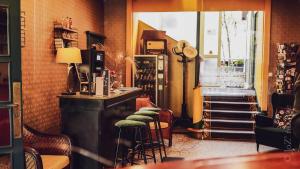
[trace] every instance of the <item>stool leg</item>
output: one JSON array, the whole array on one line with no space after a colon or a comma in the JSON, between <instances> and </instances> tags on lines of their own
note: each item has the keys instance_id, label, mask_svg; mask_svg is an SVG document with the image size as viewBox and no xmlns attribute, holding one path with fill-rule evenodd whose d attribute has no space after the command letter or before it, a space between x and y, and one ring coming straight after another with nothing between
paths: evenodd
<instances>
[{"instance_id":1,"label":"stool leg","mask_svg":"<svg viewBox=\"0 0 300 169\"><path fill-rule=\"evenodd\" d=\"M159 152L161 160L162 163L163 159L161 149L160 140L159 136L158 127L157 120L154 120L154 124L156 137L158 144Z\"/></svg>"},{"instance_id":2,"label":"stool leg","mask_svg":"<svg viewBox=\"0 0 300 169\"><path fill-rule=\"evenodd\" d=\"M119 149L120 142L121 132L121 128L119 128L119 132L118 137L116 150L115 155L114 168L116 168L117 164L118 153Z\"/></svg>"},{"instance_id":3,"label":"stool leg","mask_svg":"<svg viewBox=\"0 0 300 169\"><path fill-rule=\"evenodd\" d=\"M147 123L147 128L149 136L149 140L151 148L154 161L154 163L156 163L156 159L154 149L152 136L151 129L149 123Z\"/></svg>"},{"instance_id":4,"label":"stool leg","mask_svg":"<svg viewBox=\"0 0 300 169\"><path fill-rule=\"evenodd\" d=\"M136 152L135 147L136 138L137 128L134 129L134 134L132 138L132 146L133 144L132 148L131 161L131 165L135 164L134 163L135 150Z\"/></svg>"},{"instance_id":5,"label":"stool leg","mask_svg":"<svg viewBox=\"0 0 300 169\"><path fill-rule=\"evenodd\" d=\"M141 149L143 156L145 165L146 163L147 165L147 160L144 146L144 140L142 136L141 128L138 128L139 132L140 139L141 143Z\"/></svg>"},{"instance_id":6,"label":"stool leg","mask_svg":"<svg viewBox=\"0 0 300 169\"><path fill-rule=\"evenodd\" d=\"M165 146L163 135L160 123L160 122L159 118L157 121L158 121L159 130L160 134L160 136L162 143L164 154L166 158L167 156Z\"/></svg>"}]
</instances>

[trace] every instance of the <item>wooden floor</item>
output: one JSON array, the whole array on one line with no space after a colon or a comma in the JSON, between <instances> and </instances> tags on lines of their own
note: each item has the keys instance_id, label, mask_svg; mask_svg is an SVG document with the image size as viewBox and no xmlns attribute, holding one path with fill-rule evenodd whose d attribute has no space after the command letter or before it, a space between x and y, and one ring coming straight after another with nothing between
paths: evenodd
<instances>
[{"instance_id":1,"label":"wooden floor","mask_svg":"<svg viewBox=\"0 0 300 169\"><path fill-rule=\"evenodd\" d=\"M230 141L208 140L200 140L192 138L184 134L175 134L173 137L173 146L167 149L167 153L169 157L181 157L187 160L199 159L218 158L233 156L248 155L254 154L258 154L256 150L256 142ZM262 146L259 153L272 152L276 151L276 149L266 146Z\"/></svg>"},{"instance_id":2,"label":"wooden floor","mask_svg":"<svg viewBox=\"0 0 300 169\"><path fill-rule=\"evenodd\" d=\"M167 147L167 156L171 159L194 160L214 158L220 158L238 156L258 154L256 150L256 142L230 141L208 140L201 140L193 138L185 134L173 134L173 147ZM273 152L277 151L277 149L261 145L260 153L264 153ZM147 163L153 163L153 159L149 159ZM157 150L156 155L159 162L159 155ZM143 159L137 162L143 165ZM150 150L147 154L151 154Z\"/></svg>"}]
</instances>

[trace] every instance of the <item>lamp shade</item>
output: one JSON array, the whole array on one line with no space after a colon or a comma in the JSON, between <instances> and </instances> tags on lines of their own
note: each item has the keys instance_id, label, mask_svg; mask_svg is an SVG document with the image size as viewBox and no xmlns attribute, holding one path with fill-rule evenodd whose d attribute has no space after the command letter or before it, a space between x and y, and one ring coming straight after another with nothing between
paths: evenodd
<instances>
[{"instance_id":1,"label":"lamp shade","mask_svg":"<svg viewBox=\"0 0 300 169\"><path fill-rule=\"evenodd\" d=\"M75 63L82 63L82 61L80 49L73 47L69 48L59 48L57 51L56 59L56 63L68 63L66 64Z\"/></svg>"}]
</instances>

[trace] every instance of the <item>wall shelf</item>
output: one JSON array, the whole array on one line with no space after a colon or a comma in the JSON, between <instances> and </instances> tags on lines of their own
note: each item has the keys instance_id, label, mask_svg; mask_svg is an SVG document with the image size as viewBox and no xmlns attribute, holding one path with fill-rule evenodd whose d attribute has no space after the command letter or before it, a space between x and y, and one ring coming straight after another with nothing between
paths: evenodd
<instances>
[{"instance_id":1,"label":"wall shelf","mask_svg":"<svg viewBox=\"0 0 300 169\"><path fill-rule=\"evenodd\" d=\"M72 29L61 26L63 25L58 25L56 22L54 25L54 29L65 31L76 33L78 33L78 30L76 29Z\"/></svg>"},{"instance_id":2,"label":"wall shelf","mask_svg":"<svg viewBox=\"0 0 300 169\"><path fill-rule=\"evenodd\" d=\"M54 45L56 50L59 48L76 47L78 47L78 30L76 29L67 28L65 27L61 24L57 22L54 22Z\"/></svg>"}]
</instances>

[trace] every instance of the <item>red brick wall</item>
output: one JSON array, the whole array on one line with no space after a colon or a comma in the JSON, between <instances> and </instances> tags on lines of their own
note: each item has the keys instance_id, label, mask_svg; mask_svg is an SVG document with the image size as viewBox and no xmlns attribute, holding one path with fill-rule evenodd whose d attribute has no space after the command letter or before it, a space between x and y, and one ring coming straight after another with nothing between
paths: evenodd
<instances>
[{"instance_id":1,"label":"red brick wall","mask_svg":"<svg viewBox=\"0 0 300 169\"><path fill-rule=\"evenodd\" d=\"M275 86L277 63L277 48L276 43L292 42L296 42L300 43L300 1L298 0L287 0L289 1L281 0L272 0L271 30L270 63L269 68L269 72L273 72L273 77L269 77L269 95L271 95L275 90ZM269 104L268 108L271 109L271 105Z\"/></svg>"},{"instance_id":2,"label":"red brick wall","mask_svg":"<svg viewBox=\"0 0 300 169\"><path fill-rule=\"evenodd\" d=\"M118 73L122 74L123 85L124 83L125 85L125 63L123 58L125 57L126 51L126 0L105 0L104 3L104 33L107 38L105 41L105 46L108 46L109 50L108 56L107 54L106 57L106 63L109 63L110 68L114 70Z\"/></svg>"},{"instance_id":3,"label":"red brick wall","mask_svg":"<svg viewBox=\"0 0 300 169\"><path fill-rule=\"evenodd\" d=\"M23 90L23 101L24 123L40 130L55 132L59 131L60 125L60 114L57 95L58 95L66 88L66 65L55 64L55 56L52 51L53 45L53 22L67 16L72 18L74 27L78 28L79 32L79 48L84 49L86 48L86 39L85 32L87 30L100 33L104 33L104 24L103 5L101 0L21 0L21 10L26 12L26 47L22 48L22 68Z\"/></svg>"}]
</instances>

